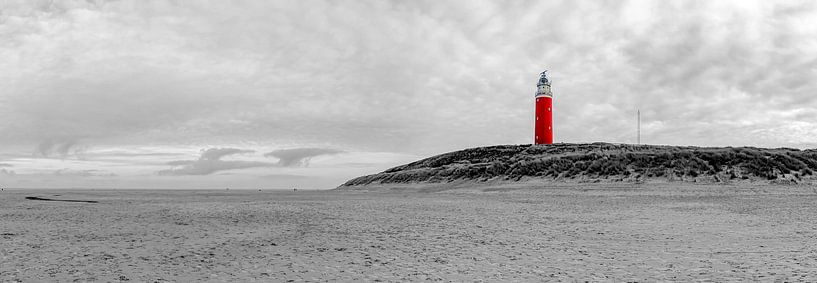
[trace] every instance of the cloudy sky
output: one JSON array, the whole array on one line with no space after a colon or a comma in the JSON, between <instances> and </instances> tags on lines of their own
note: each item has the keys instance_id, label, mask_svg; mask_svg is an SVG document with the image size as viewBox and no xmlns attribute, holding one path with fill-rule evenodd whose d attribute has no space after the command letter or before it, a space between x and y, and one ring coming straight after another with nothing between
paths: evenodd
<instances>
[{"instance_id":1,"label":"cloudy sky","mask_svg":"<svg viewBox=\"0 0 817 283\"><path fill-rule=\"evenodd\" d=\"M195 188L331 188L352 177L375 172L423 157L471 146L532 143L533 96L539 72L547 68L553 81L556 142L635 142L635 111L641 108L644 142L653 144L814 148L817 144L817 3L810 1L374 1L63 1L1 0L0 5L0 187Z\"/></svg>"}]
</instances>

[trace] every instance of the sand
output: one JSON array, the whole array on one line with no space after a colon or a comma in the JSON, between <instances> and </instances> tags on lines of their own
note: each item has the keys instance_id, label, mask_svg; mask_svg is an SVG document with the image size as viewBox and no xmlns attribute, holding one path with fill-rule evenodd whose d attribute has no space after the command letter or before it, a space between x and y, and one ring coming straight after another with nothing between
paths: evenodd
<instances>
[{"instance_id":1,"label":"sand","mask_svg":"<svg viewBox=\"0 0 817 283\"><path fill-rule=\"evenodd\" d=\"M75 281L135 281L140 282L193 281L501 281L750 281L817 281L817 193L812 187L736 186L664 185L579 185L533 189L461 190L429 193L413 192L164 191L14 190L0 191L0 282ZM25 197L51 198L53 202ZM57 201L63 199L98 203Z\"/></svg>"}]
</instances>

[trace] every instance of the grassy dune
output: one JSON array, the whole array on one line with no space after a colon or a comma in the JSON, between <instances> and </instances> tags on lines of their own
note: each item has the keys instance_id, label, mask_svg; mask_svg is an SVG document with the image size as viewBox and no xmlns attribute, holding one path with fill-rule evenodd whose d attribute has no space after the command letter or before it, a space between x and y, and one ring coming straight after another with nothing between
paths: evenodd
<instances>
[{"instance_id":1,"label":"grassy dune","mask_svg":"<svg viewBox=\"0 0 817 283\"><path fill-rule=\"evenodd\" d=\"M720 183L739 182L763 182L777 184L786 184L810 182L817 167L817 150L803 150L787 148L772 149L748 147L691 147L595 143L591 144L519 145L502 145L467 149L439 155L389 169L381 173L359 177L348 181L340 188L390 184L445 183L460 181L486 182L491 181L507 181L512 182L535 179L571 182L617 182L672 181Z\"/></svg>"}]
</instances>

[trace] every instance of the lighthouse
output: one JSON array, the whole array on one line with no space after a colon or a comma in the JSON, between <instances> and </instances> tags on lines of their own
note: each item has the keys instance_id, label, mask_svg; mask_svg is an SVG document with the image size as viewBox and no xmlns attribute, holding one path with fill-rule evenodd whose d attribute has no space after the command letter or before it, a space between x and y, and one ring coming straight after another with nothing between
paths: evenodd
<instances>
[{"instance_id":1,"label":"lighthouse","mask_svg":"<svg viewBox=\"0 0 817 283\"><path fill-rule=\"evenodd\" d=\"M541 71L539 80L537 84L537 90L535 96L535 144L553 144L552 100L551 84L547 76L547 70L546 70L542 72Z\"/></svg>"}]
</instances>

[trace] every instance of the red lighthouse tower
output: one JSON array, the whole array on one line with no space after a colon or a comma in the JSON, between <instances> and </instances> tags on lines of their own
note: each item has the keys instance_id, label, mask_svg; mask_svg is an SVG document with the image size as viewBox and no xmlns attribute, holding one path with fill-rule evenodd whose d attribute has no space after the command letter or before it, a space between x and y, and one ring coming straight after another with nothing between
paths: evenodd
<instances>
[{"instance_id":1,"label":"red lighthouse tower","mask_svg":"<svg viewBox=\"0 0 817 283\"><path fill-rule=\"evenodd\" d=\"M537 86L537 91L535 97L536 102L535 111L535 144L553 144L552 100L551 84L547 77L546 70L541 73Z\"/></svg>"}]
</instances>

